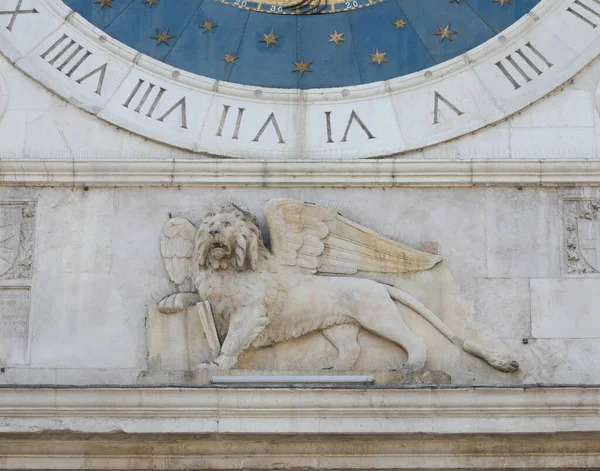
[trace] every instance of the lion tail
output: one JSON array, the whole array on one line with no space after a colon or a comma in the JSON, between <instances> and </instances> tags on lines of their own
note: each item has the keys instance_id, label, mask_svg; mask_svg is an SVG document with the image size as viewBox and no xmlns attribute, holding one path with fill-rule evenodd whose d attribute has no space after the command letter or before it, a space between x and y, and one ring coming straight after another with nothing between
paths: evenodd
<instances>
[{"instance_id":1,"label":"lion tail","mask_svg":"<svg viewBox=\"0 0 600 471\"><path fill-rule=\"evenodd\" d=\"M519 369L519 363L504 353L492 351L474 342L466 341L460 337L438 317L429 309L414 297L403 291L390 286L385 286L389 294L393 299L408 307L420 315L435 327L441 333L453 343L461 347L464 351L484 360L493 367L501 371L508 372L513 372Z\"/></svg>"},{"instance_id":2,"label":"lion tail","mask_svg":"<svg viewBox=\"0 0 600 471\"><path fill-rule=\"evenodd\" d=\"M461 347L463 346L464 340L459 336L428 308L414 297L403 291L390 286L385 286L389 294L393 299L408 307L419 314L436 328L441 333L453 343Z\"/></svg>"}]
</instances>

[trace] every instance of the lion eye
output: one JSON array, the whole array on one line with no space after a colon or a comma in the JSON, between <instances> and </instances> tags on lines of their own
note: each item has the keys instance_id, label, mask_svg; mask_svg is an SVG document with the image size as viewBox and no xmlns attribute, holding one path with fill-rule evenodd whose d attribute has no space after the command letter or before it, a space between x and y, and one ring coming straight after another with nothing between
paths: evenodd
<instances>
[{"instance_id":1,"label":"lion eye","mask_svg":"<svg viewBox=\"0 0 600 471\"><path fill-rule=\"evenodd\" d=\"M224 222L224 224L222 224L226 227L230 227L231 225L231 223L229 222Z\"/></svg>"}]
</instances>

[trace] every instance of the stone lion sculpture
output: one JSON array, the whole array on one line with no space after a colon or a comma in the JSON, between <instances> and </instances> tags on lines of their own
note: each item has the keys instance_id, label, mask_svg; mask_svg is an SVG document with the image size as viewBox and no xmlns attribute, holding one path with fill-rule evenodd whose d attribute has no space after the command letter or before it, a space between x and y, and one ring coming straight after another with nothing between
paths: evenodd
<instances>
[{"instance_id":1,"label":"stone lion sculpture","mask_svg":"<svg viewBox=\"0 0 600 471\"><path fill-rule=\"evenodd\" d=\"M166 297L159 304L159 310L166 314L178 312L198 303L208 301L221 348L215 364L221 369L231 369L247 349L265 347L319 330L334 346L339 354L335 368L342 369L351 368L361 352L356 337L358 329L362 327L401 346L408 354L407 366L423 369L427 354L425 343L409 329L394 300L420 314L451 341L501 371L516 371L520 365L506 356L464 341L418 300L403 291L376 281L383 275L394 276L401 273L430 269L442 259L438 256L418 251L384 237L328 209L309 203L288 199L276 199L266 202L264 213L270 236L271 253L265 248L256 216L235 205L218 207L207 213L198 228L183 218L170 219L162 231L161 250L170 278L180 288L190 279L196 288L196 292L179 292Z\"/></svg>"}]
</instances>

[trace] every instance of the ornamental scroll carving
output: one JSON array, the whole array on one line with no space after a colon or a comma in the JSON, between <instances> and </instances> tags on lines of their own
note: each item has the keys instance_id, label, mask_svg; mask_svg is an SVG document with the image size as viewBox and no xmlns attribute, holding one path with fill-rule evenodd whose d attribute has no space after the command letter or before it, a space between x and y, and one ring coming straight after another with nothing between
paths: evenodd
<instances>
[{"instance_id":1,"label":"ornamental scroll carving","mask_svg":"<svg viewBox=\"0 0 600 471\"><path fill-rule=\"evenodd\" d=\"M394 302L400 303L423 317L447 338L465 351L482 359L498 370L511 372L519 369L519 364L508 355L487 349L483 346L463 339L421 302L406 292L385 283L403 273L429 270L442 260L439 256L415 250L385 237L342 216L336 212L310 203L288 199L277 199L266 202L264 213L272 250L265 248L256 216L244 208L234 205L217 207L207 213L198 228L184 218L171 218L162 230L161 251L170 277L178 291L161 300L158 307L165 319L187 309L197 309L214 363L207 366L227 370L235 367L240 357L248 350L269 346L319 331L339 351L335 369L351 369L361 351L356 339L359 329L363 328L402 347L408 354L407 366L422 370L427 357L425 342L410 330Z\"/></svg>"}]
</instances>

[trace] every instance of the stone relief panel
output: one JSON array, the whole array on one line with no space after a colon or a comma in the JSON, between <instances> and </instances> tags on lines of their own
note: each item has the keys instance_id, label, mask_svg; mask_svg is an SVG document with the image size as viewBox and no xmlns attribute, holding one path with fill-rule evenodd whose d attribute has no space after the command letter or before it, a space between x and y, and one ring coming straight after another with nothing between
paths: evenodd
<instances>
[{"instance_id":1,"label":"stone relief panel","mask_svg":"<svg viewBox=\"0 0 600 471\"><path fill-rule=\"evenodd\" d=\"M0 280L23 279L30 279L32 273L35 217L35 202L0 202Z\"/></svg>"},{"instance_id":2,"label":"stone relief panel","mask_svg":"<svg viewBox=\"0 0 600 471\"><path fill-rule=\"evenodd\" d=\"M399 277L415 275L413 283L418 281L418 274L428 272L441 262L441 256L416 250L385 237L344 217L335 211L306 202L288 199L274 199L265 203L264 212L271 250L265 245L256 215L237 205L216 206L206 214L198 226L183 218L171 218L164 227L161 240L161 251L174 290L148 311L147 333L150 363L155 367L204 368L226 370L238 367L242 356L249 352L314 334L322 335L338 353L332 364L320 366L336 370L352 370L361 352L359 333L365 330L407 352L406 363L399 359L389 364L389 369L405 368L423 370L427 357L427 348L422 338L411 330L404 319L415 315L421 317L460 349L483 360L496 369L506 372L516 371L520 365L511 356L476 334L463 338L426 306L428 300L419 299L394 284Z\"/></svg>"},{"instance_id":3,"label":"stone relief panel","mask_svg":"<svg viewBox=\"0 0 600 471\"><path fill-rule=\"evenodd\" d=\"M564 268L567 274L589 274L600 273L600 199L566 199L564 203L564 210L563 214L564 222Z\"/></svg>"}]
</instances>

